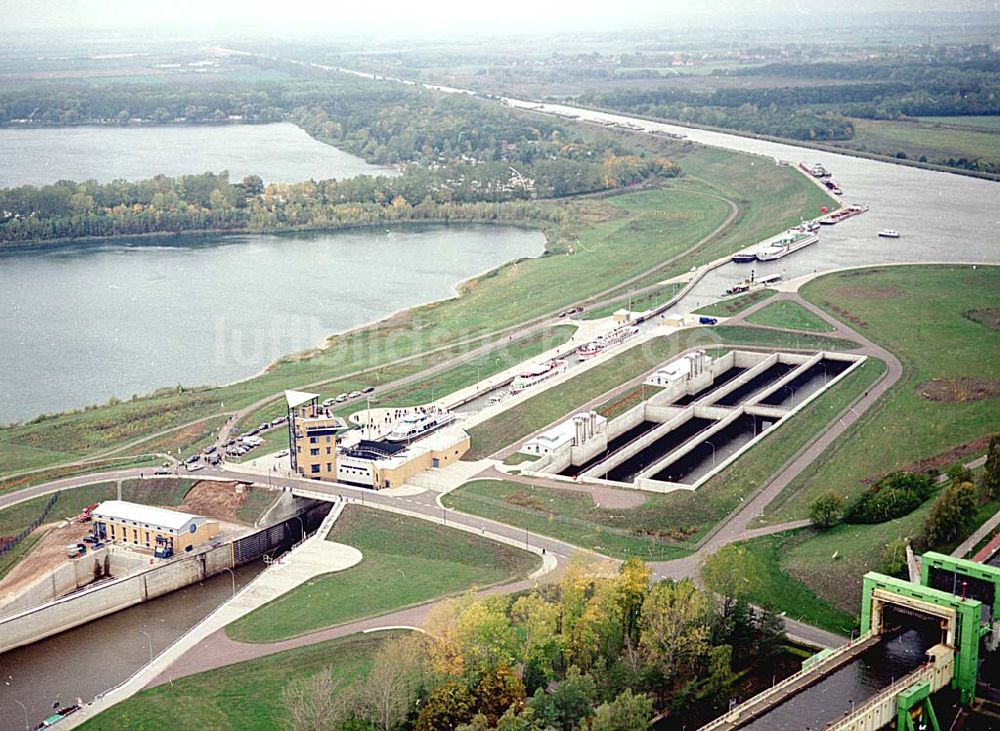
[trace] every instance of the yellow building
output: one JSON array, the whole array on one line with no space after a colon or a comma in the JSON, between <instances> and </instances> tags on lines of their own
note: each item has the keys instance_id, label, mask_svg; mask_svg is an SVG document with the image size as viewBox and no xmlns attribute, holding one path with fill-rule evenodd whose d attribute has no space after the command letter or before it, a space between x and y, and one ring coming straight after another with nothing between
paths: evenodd
<instances>
[{"instance_id":1,"label":"yellow building","mask_svg":"<svg viewBox=\"0 0 1000 731\"><path fill-rule=\"evenodd\" d=\"M337 433L346 427L343 420L330 414L329 410L319 406L319 395L296 391L285 391L288 408L289 454L292 471L305 477L331 481L335 481L337 473Z\"/></svg>"},{"instance_id":2,"label":"yellow building","mask_svg":"<svg viewBox=\"0 0 1000 731\"><path fill-rule=\"evenodd\" d=\"M470 437L463 429L447 428L430 434L409 445L397 443L362 440L357 444L341 451L337 468L337 477L340 482L376 489L398 487L411 477L429 469L442 468L460 459L470 447Z\"/></svg>"},{"instance_id":3,"label":"yellow building","mask_svg":"<svg viewBox=\"0 0 1000 731\"><path fill-rule=\"evenodd\" d=\"M163 555L186 552L217 537L219 533L219 522L204 517L166 509L117 500L109 500L101 503L92 513L94 535L104 541L122 544Z\"/></svg>"}]
</instances>

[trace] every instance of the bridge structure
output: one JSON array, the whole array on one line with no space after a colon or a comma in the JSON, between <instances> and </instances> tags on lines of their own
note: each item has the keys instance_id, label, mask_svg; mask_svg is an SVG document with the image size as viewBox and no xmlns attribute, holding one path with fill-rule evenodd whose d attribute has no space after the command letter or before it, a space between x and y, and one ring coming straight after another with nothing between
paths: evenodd
<instances>
[{"instance_id":1,"label":"bridge structure","mask_svg":"<svg viewBox=\"0 0 1000 731\"><path fill-rule=\"evenodd\" d=\"M975 699L980 671L985 655L996 652L1000 637L1000 622L993 616L1000 603L1000 568L935 553L922 555L920 582L916 583L872 572L864 575L861 612L862 635L841 647L825 650L807 659L799 672L737 706L704 727L702 731L825 729L840 731L870 731L890 727L903 731L940 730L933 704L934 694L946 689L967 707Z\"/></svg>"}]
</instances>

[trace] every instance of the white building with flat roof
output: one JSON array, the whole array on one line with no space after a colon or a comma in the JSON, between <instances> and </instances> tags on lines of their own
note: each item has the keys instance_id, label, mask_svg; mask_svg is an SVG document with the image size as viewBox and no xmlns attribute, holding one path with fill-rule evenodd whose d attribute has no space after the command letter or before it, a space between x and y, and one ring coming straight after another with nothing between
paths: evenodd
<instances>
[{"instance_id":1,"label":"white building with flat roof","mask_svg":"<svg viewBox=\"0 0 1000 731\"><path fill-rule=\"evenodd\" d=\"M607 419L594 411L577 414L549 430L541 433L524 443L520 452L541 456L557 451L568 446L581 446L596 434L606 431Z\"/></svg>"},{"instance_id":2,"label":"white building with flat roof","mask_svg":"<svg viewBox=\"0 0 1000 731\"><path fill-rule=\"evenodd\" d=\"M103 540L155 551L159 547L171 547L174 553L188 551L215 538L219 532L219 522L205 517L167 509L118 500L103 501L93 512L94 535Z\"/></svg>"}]
</instances>

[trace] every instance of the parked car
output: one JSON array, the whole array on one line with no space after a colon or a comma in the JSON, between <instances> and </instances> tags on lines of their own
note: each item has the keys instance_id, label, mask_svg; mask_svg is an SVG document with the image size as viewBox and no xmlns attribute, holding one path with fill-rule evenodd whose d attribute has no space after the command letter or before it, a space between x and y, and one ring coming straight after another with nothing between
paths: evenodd
<instances>
[{"instance_id":1,"label":"parked car","mask_svg":"<svg viewBox=\"0 0 1000 731\"><path fill-rule=\"evenodd\" d=\"M262 431L270 429L271 425L269 422L262 422L258 427L259 430Z\"/></svg>"},{"instance_id":2,"label":"parked car","mask_svg":"<svg viewBox=\"0 0 1000 731\"><path fill-rule=\"evenodd\" d=\"M198 463L194 464L188 466L188 471L199 471L205 468L205 464Z\"/></svg>"},{"instance_id":3,"label":"parked car","mask_svg":"<svg viewBox=\"0 0 1000 731\"><path fill-rule=\"evenodd\" d=\"M361 392L356 390L357 391L354 391L349 394L349 398L353 399L358 397L361 396Z\"/></svg>"},{"instance_id":4,"label":"parked car","mask_svg":"<svg viewBox=\"0 0 1000 731\"><path fill-rule=\"evenodd\" d=\"M340 393L335 399L336 403L340 403L347 400L349 396L345 393Z\"/></svg>"},{"instance_id":5,"label":"parked car","mask_svg":"<svg viewBox=\"0 0 1000 731\"><path fill-rule=\"evenodd\" d=\"M278 425L285 422L288 418L284 416L279 416L271 421L271 425L274 426Z\"/></svg>"},{"instance_id":6,"label":"parked car","mask_svg":"<svg viewBox=\"0 0 1000 731\"><path fill-rule=\"evenodd\" d=\"M195 454L188 457L184 462L189 465L193 464L199 461L201 455Z\"/></svg>"},{"instance_id":7,"label":"parked car","mask_svg":"<svg viewBox=\"0 0 1000 731\"><path fill-rule=\"evenodd\" d=\"M216 451L216 447L213 445L214 446L210 446L203 449L203 453L206 455L210 455Z\"/></svg>"},{"instance_id":8,"label":"parked car","mask_svg":"<svg viewBox=\"0 0 1000 731\"><path fill-rule=\"evenodd\" d=\"M324 407L328 407L334 404L336 399L332 398L327 398L322 402L322 406Z\"/></svg>"},{"instance_id":9,"label":"parked car","mask_svg":"<svg viewBox=\"0 0 1000 731\"><path fill-rule=\"evenodd\" d=\"M167 475L171 474L170 469L160 468L153 473L156 475Z\"/></svg>"},{"instance_id":10,"label":"parked car","mask_svg":"<svg viewBox=\"0 0 1000 731\"><path fill-rule=\"evenodd\" d=\"M718 323L718 319L714 317L706 316L699 316L699 324L710 325L714 325Z\"/></svg>"},{"instance_id":11,"label":"parked car","mask_svg":"<svg viewBox=\"0 0 1000 731\"><path fill-rule=\"evenodd\" d=\"M286 449L279 452L275 454L275 458L283 458L289 456L289 450Z\"/></svg>"},{"instance_id":12,"label":"parked car","mask_svg":"<svg viewBox=\"0 0 1000 731\"><path fill-rule=\"evenodd\" d=\"M369 385L362 389L362 393L367 394L374 392L375 388L375 387Z\"/></svg>"}]
</instances>

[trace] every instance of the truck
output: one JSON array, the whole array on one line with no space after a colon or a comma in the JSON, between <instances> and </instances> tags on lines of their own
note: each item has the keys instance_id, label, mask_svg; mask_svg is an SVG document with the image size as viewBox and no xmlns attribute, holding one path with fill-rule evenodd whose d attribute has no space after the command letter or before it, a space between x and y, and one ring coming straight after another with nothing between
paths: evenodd
<instances>
[{"instance_id":1,"label":"truck","mask_svg":"<svg viewBox=\"0 0 1000 731\"><path fill-rule=\"evenodd\" d=\"M100 504L97 503L86 506L82 512L79 516L77 520L78 523L84 523L88 522L92 520L92 515L93 511L97 509Z\"/></svg>"},{"instance_id":2,"label":"truck","mask_svg":"<svg viewBox=\"0 0 1000 731\"><path fill-rule=\"evenodd\" d=\"M706 316L699 316L699 324L708 325L715 325L718 323L718 319L714 317Z\"/></svg>"}]
</instances>

